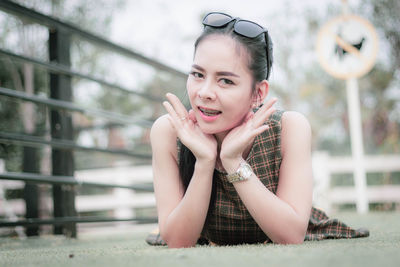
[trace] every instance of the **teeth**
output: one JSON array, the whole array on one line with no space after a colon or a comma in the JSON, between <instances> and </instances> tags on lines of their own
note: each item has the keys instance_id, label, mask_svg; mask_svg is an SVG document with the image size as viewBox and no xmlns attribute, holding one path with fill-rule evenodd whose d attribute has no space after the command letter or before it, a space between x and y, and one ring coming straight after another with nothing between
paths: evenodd
<instances>
[{"instance_id":1,"label":"teeth","mask_svg":"<svg viewBox=\"0 0 400 267\"><path fill-rule=\"evenodd\" d=\"M222 112L215 110L207 110L200 108L199 109L206 115L211 116L216 115Z\"/></svg>"}]
</instances>

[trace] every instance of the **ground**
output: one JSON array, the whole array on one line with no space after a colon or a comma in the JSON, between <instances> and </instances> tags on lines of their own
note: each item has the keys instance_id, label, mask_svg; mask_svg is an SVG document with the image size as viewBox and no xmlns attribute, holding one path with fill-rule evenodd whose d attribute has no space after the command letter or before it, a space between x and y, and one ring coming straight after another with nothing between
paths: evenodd
<instances>
[{"instance_id":1,"label":"ground","mask_svg":"<svg viewBox=\"0 0 400 267\"><path fill-rule=\"evenodd\" d=\"M70 239L60 236L44 236L22 240L15 238L0 238L0 266L100 266L158 266L169 267L188 266L192 267L203 266L303 266L311 267L316 266L400 266L400 212L396 213L372 213L364 215L360 215L353 213L342 213L331 216L339 219L356 228L365 227L369 229L371 234L369 238L331 240L306 242L301 245L248 245L221 247L200 246L187 249L169 249L165 247L153 247L146 244L144 239L152 226L145 227L137 226L141 230L129 231L109 231L100 234L80 233L79 239Z\"/></svg>"}]
</instances>

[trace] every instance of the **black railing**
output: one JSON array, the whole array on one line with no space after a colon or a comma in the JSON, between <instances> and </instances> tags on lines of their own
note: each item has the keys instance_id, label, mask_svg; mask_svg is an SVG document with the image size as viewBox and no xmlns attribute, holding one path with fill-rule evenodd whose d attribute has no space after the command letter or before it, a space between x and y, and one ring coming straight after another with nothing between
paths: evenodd
<instances>
[{"instance_id":1,"label":"black railing","mask_svg":"<svg viewBox=\"0 0 400 267\"><path fill-rule=\"evenodd\" d=\"M111 42L92 33L85 31L70 23L63 22L57 19L40 13L10 1L4 0L0 2L0 9L1 9L10 14L25 18L33 22L43 25L50 29L55 29L66 34L72 34L92 43L97 46L101 46L116 53L120 54L149 65L157 69L165 71L179 77L185 78L186 74L176 69L144 56L139 53Z\"/></svg>"},{"instance_id":2,"label":"black railing","mask_svg":"<svg viewBox=\"0 0 400 267\"><path fill-rule=\"evenodd\" d=\"M68 75L87 80L95 82L101 85L116 89L124 93L130 94L137 95L150 100L159 102L162 101L162 98L145 93L129 89L120 85L111 83L99 78L86 74L81 73L73 70L68 67L59 64L40 61L36 59L16 54L6 50L0 48L0 53L9 57L16 61L25 62L31 63L35 65L43 68L52 73ZM1 3L0 6L1 9Z\"/></svg>"},{"instance_id":3,"label":"black railing","mask_svg":"<svg viewBox=\"0 0 400 267\"><path fill-rule=\"evenodd\" d=\"M42 183L53 184L51 185L57 184L85 186L90 186L108 188L122 188L134 190L139 191L149 192L153 192L153 187L151 186L137 184L135 185L126 185L103 183L97 182L93 182L81 181L76 179L72 176L64 176L42 175L30 173L18 173L8 172L6 173L0 173L0 179L11 180L15 180L19 181L22 180L26 182L35 183Z\"/></svg>"},{"instance_id":4,"label":"black railing","mask_svg":"<svg viewBox=\"0 0 400 267\"><path fill-rule=\"evenodd\" d=\"M47 98L40 96L30 95L23 92L18 91L6 88L0 87L0 95L16 98L26 101L31 102L38 104L42 104L52 108L62 109L65 110L79 112L85 114L103 118L116 122L129 125L130 124L137 124L144 127L150 127L153 123L152 121L125 115L102 110L85 107L80 106L69 101L64 101Z\"/></svg>"},{"instance_id":5,"label":"black railing","mask_svg":"<svg viewBox=\"0 0 400 267\"><path fill-rule=\"evenodd\" d=\"M24 133L18 133L0 130L0 143L20 145L24 147L24 160L36 154L27 148L50 146L52 150L52 175L44 175L28 171L36 169L28 167L21 173L9 172L0 174L0 180L17 180L26 182L26 219L17 221L0 220L0 227L23 226L29 227L45 224L55 225L54 234L65 234L76 237L76 223L101 222L134 221L139 223L156 222L157 218L138 217L125 219L98 217L78 217L75 208L75 192L73 188L77 186L93 187L123 188L130 190L153 192L152 186L143 184L129 185L124 185L79 181L73 176L74 170L74 156L73 151L80 150L91 152L101 152L127 156L150 161L151 154L120 149L109 149L79 145L73 141L74 130L70 113L77 112L96 117L106 119L110 125L135 125L148 129L152 123L151 119L129 116L104 110L85 107L72 102L72 77L88 80L111 89L140 97L159 104L162 97L135 90L116 84L108 82L100 78L70 69L70 51L71 35L118 54L140 62L159 70L180 78L185 78L187 74L107 40L94 34L87 32L72 24L63 22L58 19L48 16L10 1L1 0L0 5L0 10L17 17L47 27L49 32L49 56L50 62L43 61L0 48L0 54L14 61L32 64L47 71L50 76L50 92L49 97L38 96L7 88L0 87L0 96L11 98L46 106L50 111L50 127L51 137L47 138L35 136ZM53 186L54 218L48 219L38 218L37 206L38 200L37 190L31 184L49 184Z\"/></svg>"}]
</instances>

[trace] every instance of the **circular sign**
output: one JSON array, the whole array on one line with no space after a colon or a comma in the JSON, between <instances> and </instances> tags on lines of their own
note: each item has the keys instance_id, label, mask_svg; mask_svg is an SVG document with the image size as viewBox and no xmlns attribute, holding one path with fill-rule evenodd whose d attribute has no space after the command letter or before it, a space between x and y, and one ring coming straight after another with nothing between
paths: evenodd
<instances>
[{"instance_id":1,"label":"circular sign","mask_svg":"<svg viewBox=\"0 0 400 267\"><path fill-rule=\"evenodd\" d=\"M316 48L319 61L325 71L336 78L343 79L357 78L363 76L371 70L375 62L378 49L378 40L376 32L374 28L367 20L355 15L342 15L331 20L322 27L318 35Z\"/></svg>"}]
</instances>

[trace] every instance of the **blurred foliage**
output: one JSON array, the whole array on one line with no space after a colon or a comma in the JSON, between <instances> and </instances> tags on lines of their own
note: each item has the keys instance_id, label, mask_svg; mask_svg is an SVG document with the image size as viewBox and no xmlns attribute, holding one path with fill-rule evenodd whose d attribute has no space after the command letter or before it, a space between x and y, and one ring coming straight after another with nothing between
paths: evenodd
<instances>
[{"instance_id":1,"label":"blurred foliage","mask_svg":"<svg viewBox=\"0 0 400 267\"><path fill-rule=\"evenodd\" d=\"M145 85L144 90L149 93L153 95L159 96L165 98L165 94L168 92L172 93L178 96L187 107L189 103L187 98L186 89L186 80L178 77L167 74L159 73L154 76L154 77L150 82ZM159 103L152 106L152 111L151 118L154 120L166 112L163 106Z\"/></svg>"},{"instance_id":2,"label":"blurred foliage","mask_svg":"<svg viewBox=\"0 0 400 267\"><path fill-rule=\"evenodd\" d=\"M327 150L332 155L347 155L351 153L345 82L332 77L323 71L316 60L308 64L295 62L298 53L314 53L314 42L311 42L317 35L320 28L330 19L341 14L340 2L334 5L328 5L324 14L311 9L304 11L306 23L306 35L312 37L302 46L301 42L296 42L299 34L305 34L301 31L295 32L302 26L288 23L277 36L279 42L276 55L276 61L283 70L286 83L274 84L271 87L282 101L284 108L299 110L307 116L312 124L313 134L314 150ZM351 7L351 12L366 18L376 27L379 37L380 47L388 54L380 57L371 72L359 79L360 96L364 144L365 154L391 154L400 152L400 74L399 70L400 62L400 18L397 13L400 8L400 2L393 0L363 0ZM292 17L297 11L286 1L287 7L279 16ZM286 41L290 35L290 42Z\"/></svg>"}]
</instances>

